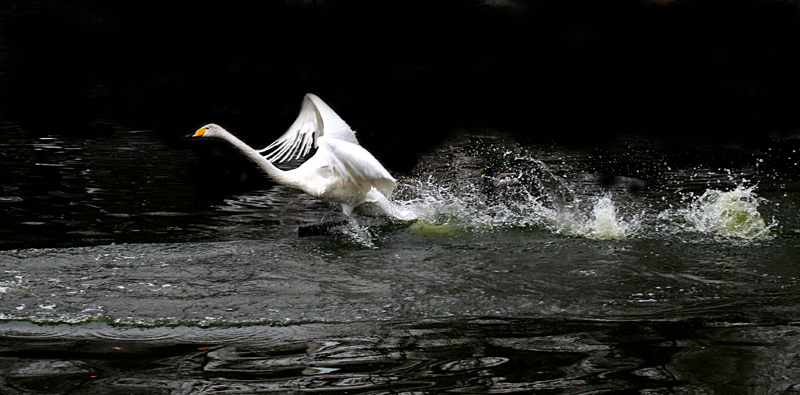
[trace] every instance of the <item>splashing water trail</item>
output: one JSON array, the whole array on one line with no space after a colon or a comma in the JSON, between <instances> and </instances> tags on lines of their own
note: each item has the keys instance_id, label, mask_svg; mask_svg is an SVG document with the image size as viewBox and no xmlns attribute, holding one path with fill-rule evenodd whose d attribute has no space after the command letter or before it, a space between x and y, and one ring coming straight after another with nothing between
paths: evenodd
<instances>
[{"instance_id":1,"label":"splashing water trail","mask_svg":"<svg viewBox=\"0 0 800 395\"><path fill-rule=\"evenodd\" d=\"M593 239L625 239L640 232L642 214L632 213L637 203L621 205L613 200L619 192L602 189L588 189L582 181L587 175L570 168L562 159L545 161L541 157L546 156L545 151L532 153L527 149L518 146L506 147L494 145L500 142L471 141L463 151L439 152L444 159L430 161L432 168L421 168L420 176L407 178L399 186L394 201L402 211L413 213L417 220L411 227L413 232L428 234L450 234L460 232L488 232L516 229L540 230L560 235Z\"/></svg>"},{"instance_id":2,"label":"splashing water trail","mask_svg":"<svg viewBox=\"0 0 800 395\"><path fill-rule=\"evenodd\" d=\"M633 202L622 206L626 214L620 214L620 208L610 193L578 196L568 203L548 201L527 191L490 202L480 198L479 192L465 184L458 188L444 188L429 182L413 184L415 192L421 194L419 198L403 202L406 208L413 211L419 218L413 229L420 233L447 234L459 231L491 231L512 228L544 229L555 234L601 240L626 239L649 231L658 232L665 230L654 224L649 230L647 218L648 211L636 212ZM656 215L658 220L667 220L668 228L682 232L688 231L739 239L757 239L769 236L770 229L776 227L778 222L765 220L758 209L763 200L755 194L755 187L738 186L729 191L708 188L701 196L687 195L683 198L690 201L683 208L666 210Z\"/></svg>"},{"instance_id":3,"label":"splashing water trail","mask_svg":"<svg viewBox=\"0 0 800 395\"><path fill-rule=\"evenodd\" d=\"M710 177L702 194L673 194L674 200L664 196L659 200L650 200L659 190L655 189L640 193L631 193L629 186L643 185L650 181L618 176L620 182L604 185L593 168L576 168L558 159L547 158L547 150L533 152L521 147L502 148L483 142L452 155L435 163L434 167L420 171L426 177L411 177L403 182L395 201L419 219L411 229L419 233L434 234L450 234L458 232L491 232L515 228L546 231L558 235L603 240L627 239L633 237L648 237L654 235L691 233L745 240L767 237L777 224L762 217L758 207L767 201L755 194L755 187L747 187L741 172L729 169L713 172L718 178ZM515 183L500 183L491 174L510 174L516 176ZM730 183L732 189L727 191L708 187L713 183ZM484 171L487 167L497 172ZM697 182L693 177L687 182Z\"/></svg>"},{"instance_id":4,"label":"splashing water trail","mask_svg":"<svg viewBox=\"0 0 800 395\"><path fill-rule=\"evenodd\" d=\"M742 184L733 190L725 192L720 190L712 189L706 190L701 196L694 200L684 214L687 221L698 231L730 237L746 239L755 239L767 236L770 229L777 225L775 221L768 225L757 209L762 201L754 192L755 186L745 188Z\"/></svg>"},{"instance_id":5,"label":"splashing water trail","mask_svg":"<svg viewBox=\"0 0 800 395\"><path fill-rule=\"evenodd\" d=\"M486 200L473 185L466 183L455 188L441 187L429 181L415 181L407 184L417 196L413 199L399 202L407 210L414 212L419 219L410 226L413 232L428 234L450 234L458 231L479 232L487 232L512 228L541 229L557 234L595 239L621 239L629 237L635 233L638 228L638 221L629 222L622 218L610 194L579 198L569 204L551 202L545 197L537 195L521 186L512 196L505 195L498 199Z\"/></svg>"}]
</instances>

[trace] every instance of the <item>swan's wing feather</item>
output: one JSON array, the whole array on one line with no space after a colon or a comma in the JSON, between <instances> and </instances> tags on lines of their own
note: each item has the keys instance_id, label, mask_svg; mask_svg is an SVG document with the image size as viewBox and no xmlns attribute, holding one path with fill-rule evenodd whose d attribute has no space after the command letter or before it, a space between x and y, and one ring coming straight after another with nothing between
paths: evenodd
<instances>
[{"instance_id":1,"label":"swan's wing feather","mask_svg":"<svg viewBox=\"0 0 800 395\"><path fill-rule=\"evenodd\" d=\"M303 101L299 115L287 131L271 144L259 151L268 160L272 162L282 162L293 159L297 159L305 156L310 152L314 139L323 133L324 124L321 115L312 101L307 96Z\"/></svg>"},{"instance_id":2,"label":"swan's wing feather","mask_svg":"<svg viewBox=\"0 0 800 395\"><path fill-rule=\"evenodd\" d=\"M305 97L304 101L307 100L313 103L321 118L324 126L322 135L335 139L349 142L355 144L359 144L354 132L346 122L327 105L324 101L314 94L308 93Z\"/></svg>"},{"instance_id":3,"label":"swan's wing feather","mask_svg":"<svg viewBox=\"0 0 800 395\"><path fill-rule=\"evenodd\" d=\"M304 157L309 153L312 147L317 147L317 138L324 136L338 140L346 141L355 144L359 144L352 130L328 105L315 95L309 93L304 97L298 117L284 134L271 144L259 151L268 160L272 162L283 162Z\"/></svg>"},{"instance_id":4,"label":"swan's wing feather","mask_svg":"<svg viewBox=\"0 0 800 395\"><path fill-rule=\"evenodd\" d=\"M377 189L389 199L396 185L396 181L376 158L365 149L359 145L345 141L321 137L318 141L320 150L323 154L337 176L354 184L368 184Z\"/></svg>"}]
</instances>

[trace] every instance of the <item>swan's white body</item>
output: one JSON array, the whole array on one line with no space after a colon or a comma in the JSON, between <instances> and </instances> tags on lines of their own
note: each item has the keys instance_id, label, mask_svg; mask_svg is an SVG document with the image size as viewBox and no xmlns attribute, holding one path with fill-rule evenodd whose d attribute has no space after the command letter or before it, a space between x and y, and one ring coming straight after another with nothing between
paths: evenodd
<instances>
[{"instance_id":1,"label":"swan's white body","mask_svg":"<svg viewBox=\"0 0 800 395\"><path fill-rule=\"evenodd\" d=\"M210 124L199 129L192 137L217 137L229 142L257 164L278 183L304 192L319 199L340 204L344 213L349 216L354 208L366 202L375 203L384 213L399 218L405 216L390 204L389 200L397 182L372 154L359 145L354 132L333 110L318 97L308 93L304 98L298 118L282 136L262 150L255 150L218 125ZM310 152L312 145L317 149L316 153L295 169L284 171L272 164L303 157Z\"/></svg>"}]
</instances>

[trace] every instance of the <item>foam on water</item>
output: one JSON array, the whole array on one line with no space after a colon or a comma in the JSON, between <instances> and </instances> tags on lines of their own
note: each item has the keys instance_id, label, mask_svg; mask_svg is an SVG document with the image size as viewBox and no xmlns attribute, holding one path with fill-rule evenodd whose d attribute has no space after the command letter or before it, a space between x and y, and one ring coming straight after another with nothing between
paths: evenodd
<instances>
[{"instance_id":1,"label":"foam on water","mask_svg":"<svg viewBox=\"0 0 800 395\"><path fill-rule=\"evenodd\" d=\"M422 181L416 180L409 184L417 195L414 199L396 202L416 214L419 220L412 225L412 229L420 233L437 234L447 234L459 231L482 232L498 231L511 228L524 228L545 230L557 234L595 239L622 239L635 234L639 224L635 221L629 221L621 216L611 194L606 193L574 200L568 204L549 202L545 196L536 195L524 187L518 188L514 193L490 200L482 199L480 193L475 186L467 183L455 187L441 187L429 179Z\"/></svg>"},{"instance_id":2,"label":"foam on water","mask_svg":"<svg viewBox=\"0 0 800 395\"><path fill-rule=\"evenodd\" d=\"M591 212L587 214L578 210L566 210L557 217L552 220L552 226L558 233L595 239L623 239L632 236L638 226L633 222L629 222L622 218L618 212L616 205L609 194L591 199Z\"/></svg>"},{"instance_id":3,"label":"foam on water","mask_svg":"<svg viewBox=\"0 0 800 395\"><path fill-rule=\"evenodd\" d=\"M755 186L747 187L740 185L729 191L713 189L708 189L701 195L693 199L688 207L680 212L694 229L699 232L744 239L755 239L768 236L770 229L776 226L776 222L767 223L758 210L760 203L764 201L755 194Z\"/></svg>"},{"instance_id":4,"label":"foam on water","mask_svg":"<svg viewBox=\"0 0 800 395\"><path fill-rule=\"evenodd\" d=\"M520 147L509 149L479 145L471 151L471 159L486 162L514 176L511 183L484 175L484 170L474 171L475 166L464 153L456 153L451 160L439 160L433 169L423 169L420 174L428 175L403 180L394 201L404 211L413 213L419 220L411 225L414 232L428 234L451 234L461 232L492 232L515 228L545 231L558 235L602 240L638 237L661 237L665 234L698 234L715 237L750 240L767 237L778 222L764 220L758 208L767 200L757 196L754 186L746 187L743 179L736 180L738 172L727 170L727 182L736 186L730 190L719 189L719 179L713 189L710 182L703 192L676 193L668 189L656 189L636 195L625 188L629 184L645 185L644 181L622 177L622 187L612 185L607 187L596 181L598 175L568 167L563 161L548 164L536 157L540 155Z\"/></svg>"},{"instance_id":5,"label":"foam on water","mask_svg":"<svg viewBox=\"0 0 800 395\"><path fill-rule=\"evenodd\" d=\"M653 236L666 229L673 234L687 232L738 239L752 240L768 237L771 229L777 226L777 220L765 221L758 208L766 200L757 196L754 187L738 186L732 190L707 189L700 196L690 193L682 195L681 203L676 207L658 211L638 208L648 204L626 200L622 207L612 194L606 193L595 196L581 196L568 203L558 202L547 202L542 198L527 194L521 199L504 198L490 203L477 199L475 192L465 188L460 193L451 188L439 188L429 181L414 184L420 198L398 202L419 216L419 222L411 227L420 233L437 234L448 234L460 231L479 232L489 232L512 228L521 228L545 230L560 235L593 239L623 239L639 236ZM659 221L668 223L659 226Z\"/></svg>"}]
</instances>

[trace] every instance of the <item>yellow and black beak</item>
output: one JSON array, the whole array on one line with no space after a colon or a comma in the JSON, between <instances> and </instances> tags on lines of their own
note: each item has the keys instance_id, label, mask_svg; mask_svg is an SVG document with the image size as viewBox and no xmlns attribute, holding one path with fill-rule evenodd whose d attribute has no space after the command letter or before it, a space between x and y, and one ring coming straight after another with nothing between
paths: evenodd
<instances>
[{"instance_id":1,"label":"yellow and black beak","mask_svg":"<svg viewBox=\"0 0 800 395\"><path fill-rule=\"evenodd\" d=\"M206 127L203 127L199 129L190 137L202 137L205 133L207 129Z\"/></svg>"}]
</instances>

